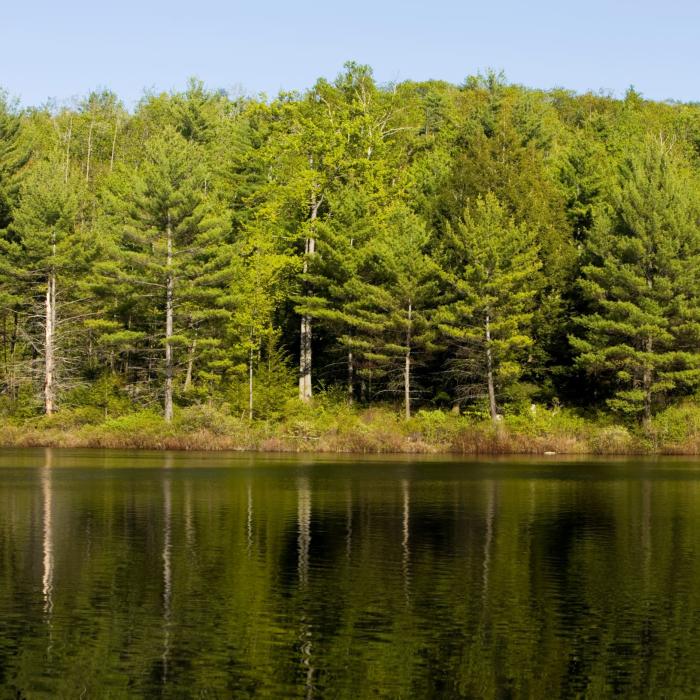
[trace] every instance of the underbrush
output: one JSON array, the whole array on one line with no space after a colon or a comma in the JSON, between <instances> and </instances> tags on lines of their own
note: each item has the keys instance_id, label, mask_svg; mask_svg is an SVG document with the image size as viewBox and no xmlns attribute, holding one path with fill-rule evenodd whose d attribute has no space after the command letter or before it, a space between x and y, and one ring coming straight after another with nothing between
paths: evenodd
<instances>
[{"instance_id":1,"label":"underbrush","mask_svg":"<svg viewBox=\"0 0 700 700\"><path fill-rule=\"evenodd\" d=\"M689 402L658 413L646 427L614 423L609 416L580 414L570 409L536 407L518 414L508 415L496 424L479 416L465 416L439 410L419 410L407 421L398 410L388 406L358 407L322 395L309 404L288 400L278 418L250 421L239 415L233 415L226 407L202 403L178 409L172 422L168 423L154 410L132 412L105 420L98 409L86 407L60 411L53 416L5 422L0 437L0 446L41 446L195 450L250 450L290 452L512 454L588 454L611 455L640 454L700 454L700 406Z\"/></svg>"}]
</instances>

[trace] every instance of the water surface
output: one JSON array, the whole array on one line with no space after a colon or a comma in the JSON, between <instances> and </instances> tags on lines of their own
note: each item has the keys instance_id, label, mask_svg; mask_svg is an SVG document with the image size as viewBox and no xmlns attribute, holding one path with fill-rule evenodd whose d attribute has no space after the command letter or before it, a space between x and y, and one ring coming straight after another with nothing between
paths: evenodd
<instances>
[{"instance_id":1,"label":"water surface","mask_svg":"<svg viewBox=\"0 0 700 700\"><path fill-rule=\"evenodd\" d=\"M617 461L375 459L62 450L2 450L0 454L0 697L330 697L334 698L651 696L692 697L700 694L700 463L691 460Z\"/></svg>"}]
</instances>

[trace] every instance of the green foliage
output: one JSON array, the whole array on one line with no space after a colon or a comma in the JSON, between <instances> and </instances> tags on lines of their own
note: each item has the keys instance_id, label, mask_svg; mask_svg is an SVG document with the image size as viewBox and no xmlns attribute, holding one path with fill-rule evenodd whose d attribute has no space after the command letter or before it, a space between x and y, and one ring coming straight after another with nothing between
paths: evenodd
<instances>
[{"instance_id":1,"label":"green foliage","mask_svg":"<svg viewBox=\"0 0 700 700\"><path fill-rule=\"evenodd\" d=\"M608 406L622 414L643 416L647 421L668 396L693 392L700 382L700 303L698 280L700 265L700 210L689 172L664 141L657 138L648 138L641 152L630 157L621 171L615 208L611 216L601 215L587 243L587 260L579 286L590 303L590 311L579 318L583 334L570 338L580 366L608 381Z\"/></svg>"},{"instance_id":2,"label":"green foliage","mask_svg":"<svg viewBox=\"0 0 700 700\"><path fill-rule=\"evenodd\" d=\"M174 425L175 429L186 433L200 431L207 431L215 435L222 435L233 434L240 430L241 424L240 420L232 416L224 409L205 404L197 404L183 409L177 415Z\"/></svg>"},{"instance_id":3,"label":"green foliage","mask_svg":"<svg viewBox=\"0 0 700 700\"><path fill-rule=\"evenodd\" d=\"M696 394L700 384L700 197L699 106L649 102L632 90L621 100L599 95L525 89L494 73L468 78L462 87L434 81L379 85L368 67L349 62L334 80L319 79L310 89L267 100L230 96L192 79L182 91L148 95L129 113L111 91L94 91L67 108L22 110L0 95L0 411L5 421L34 421L41 412L59 412L41 427L104 438L132 419L142 444L160 439L150 413L172 401L177 431L252 445L289 434L277 446L308 448L333 436L344 449L423 449L425 440L461 449L507 449L511 429L524 450L544 448L546 432L599 451L631 449L630 438L648 445L693 442L692 431L673 436L668 422L686 420L672 409ZM580 409L615 414L624 429L596 417L590 430L563 424ZM294 398L298 382L317 400L303 406ZM384 428L362 418L369 411L386 420ZM395 409L401 402L408 421L400 427Z\"/></svg>"},{"instance_id":4,"label":"green foliage","mask_svg":"<svg viewBox=\"0 0 700 700\"><path fill-rule=\"evenodd\" d=\"M159 436L167 433L169 428L161 415L153 410L146 410L132 413L119 417L106 420L102 423L101 427L103 431L119 435L130 436L134 434L144 434L152 436Z\"/></svg>"},{"instance_id":5,"label":"green foliage","mask_svg":"<svg viewBox=\"0 0 700 700\"><path fill-rule=\"evenodd\" d=\"M532 325L537 295L542 287L539 253L533 231L513 220L492 193L468 206L456 227L447 226L442 265L442 278L444 282L444 301L436 315L437 327L455 350L455 357L450 363L459 388L457 398L461 401L493 391L498 395L508 390L523 374L533 344Z\"/></svg>"}]
</instances>

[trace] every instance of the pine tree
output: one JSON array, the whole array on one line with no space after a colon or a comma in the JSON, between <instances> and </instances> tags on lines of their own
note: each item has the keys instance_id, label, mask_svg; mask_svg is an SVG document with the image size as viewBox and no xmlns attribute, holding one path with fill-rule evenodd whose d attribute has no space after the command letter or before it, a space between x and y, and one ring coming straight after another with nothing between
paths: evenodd
<instances>
[{"instance_id":1,"label":"pine tree","mask_svg":"<svg viewBox=\"0 0 700 700\"><path fill-rule=\"evenodd\" d=\"M608 395L607 404L615 410L647 421L668 395L688 393L700 384L700 225L696 183L670 145L658 137L649 137L640 151L629 156L620 173L618 193L612 215L599 217L586 245L588 264L583 267L580 288L591 306L579 319L581 333L571 337L579 366L588 372Z\"/></svg>"},{"instance_id":2,"label":"pine tree","mask_svg":"<svg viewBox=\"0 0 700 700\"><path fill-rule=\"evenodd\" d=\"M62 312L70 302L81 271L89 261L92 244L88 232L82 231L78 224L80 205L79 185L72 177L67 177L60 161L54 160L36 163L22 184L18 206L14 213L9 236L0 242L0 272L22 315L29 318L41 318L42 338L36 338L35 345L43 350L43 401L45 414L51 415L57 407L57 381L62 368L58 354L59 339L67 321ZM39 315L38 306L43 306L43 312Z\"/></svg>"},{"instance_id":3,"label":"pine tree","mask_svg":"<svg viewBox=\"0 0 700 700\"><path fill-rule=\"evenodd\" d=\"M197 146L188 142L170 126L146 141L143 162L137 171L120 166L104 195L110 224L117 231L113 259L100 267L103 277L115 281L112 290L120 289L120 305L129 300L129 316L140 315L141 322L153 319L156 325L155 333L147 325L143 330L159 343L152 348L160 356L159 346L165 346L162 364L164 418L172 421L177 346L192 346L191 326L198 320L198 310L205 316L216 313L216 286L219 275L215 272L223 265L212 262L226 258L225 240L220 235L225 228L225 218L217 211L216 204L205 191L206 174L199 158ZM211 307L205 314L201 296L208 297ZM194 284L198 277L203 284Z\"/></svg>"},{"instance_id":4,"label":"pine tree","mask_svg":"<svg viewBox=\"0 0 700 700\"><path fill-rule=\"evenodd\" d=\"M442 278L446 284L444 301L436 316L438 328L454 350L453 369L457 375L460 392L458 399L487 394L491 418L495 421L499 415L498 396L521 376L532 344L532 323L537 293L541 289L540 264L534 233L526 226L515 222L493 194L486 194L465 210L463 218L454 228L447 224L445 250L442 262Z\"/></svg>"},{"instance_id":5,"label":"pine tree","mask_svg":"<svg viewBox=\"0 0 700 700\"><path fill-rule=\"evenodd\" d=\"M345 320L351 331L343 341L360 359L373 364L386 379L386 390L391 391L401 388L406 419L411 416L413 398L417 394L413 374L415 365L433 348L430 315L437 292L436 267L428 253L430 238L424 223L404 205L397 203L379 224L376 234L365 248L357 276L353 277L347 282L349 299L344 308Z\"/></svg>"}]
</instances>

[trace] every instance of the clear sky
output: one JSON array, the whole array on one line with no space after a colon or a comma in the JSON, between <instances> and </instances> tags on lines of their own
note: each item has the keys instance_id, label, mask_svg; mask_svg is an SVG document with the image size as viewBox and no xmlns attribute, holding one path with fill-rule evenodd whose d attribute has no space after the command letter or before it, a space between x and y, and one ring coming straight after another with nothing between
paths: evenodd
<instances>
[{"instance_id":1,"label":"clear sky","mask_svg":"<svg viewBox=\"0 0 700 700\"><path fill-rule=\"evenodd\" d=\"M315 2L306 0L62 0L0 1L0 86L27 105L37 105L53 97L62 102L96 88L111 88L130 106L149 88L167 90L183 87L188 76L198 76L211 88L241 89L250 94L308 87L320 76L334 77L347 59L371 64L379 81L437 78L459 83L471 74L491 68L504 71L508 80L535 87L564 87L579 91L603 89L621 95L631 84L647 98L700 101L700 1L686 0L358 0Z\"/></svg>"}]
</instances>

